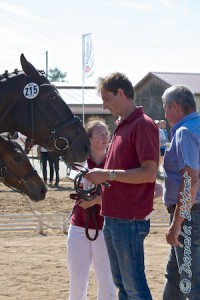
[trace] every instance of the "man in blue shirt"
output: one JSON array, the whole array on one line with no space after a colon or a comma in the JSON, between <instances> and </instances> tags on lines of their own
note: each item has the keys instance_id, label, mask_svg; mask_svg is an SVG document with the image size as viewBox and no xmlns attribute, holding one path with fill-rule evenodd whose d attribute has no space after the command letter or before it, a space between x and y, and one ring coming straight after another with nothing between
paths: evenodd
<instances>
[{"instance_id":1,"label":"man in blue shirt","mask_svg":"<svg viewBox=\"0 0 200 300\"><path fill-rule=\"evenodd\" d=\"M162 97L165 116L171 127L171 143L169 149L165 150L164 165L164 175L165 179L164 192L164 202L170 215L171 224L167 231L166 236L167 241L171 246L170 254L165 274L166 280L163 296L163 300L186 300L184 299L196 300L200 299L200 179L200 117L196 109L196 102L193 94L188 87L180 85L174 85L166 90Z\"/></svg>"}]
</instances>

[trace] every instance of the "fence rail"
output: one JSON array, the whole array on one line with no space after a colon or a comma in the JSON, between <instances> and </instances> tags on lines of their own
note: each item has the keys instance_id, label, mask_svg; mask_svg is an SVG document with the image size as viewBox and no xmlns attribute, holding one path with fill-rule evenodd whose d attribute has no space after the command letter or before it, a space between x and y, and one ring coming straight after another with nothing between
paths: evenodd
<instances>
[{"instance_id":1,"label":"fence rail","mask_svg":"<svg viewBox=\"0 0 200 300\"><path fill-rule=\"evenodd\" d=\"M65 234L67 234L69 223L66 213L56 213L54 214L50 213L46 213L39 216L39 218L34 214L0 214L0 232L3 231L35 231L39 234L43 234L45 230L52 229L60 229ZM164 227L168 227L168 215L158 215L156 212L151 219L151 228Z\"/></svg>"},{"instance_id":2,"label":"fence rail","mask_svg":"<svg viewBox=\"0 0 200 300\"><path fill-rule=\"evenodd\" d=\"M61 229L63 233L67 234L67 228L69 224L69 220L67 219L67 215L63 213L58 213L54 214L50 213L47 213L43 214L38 217L34 214L8 214L0 215L0 231L28 231L30 230L35 231L39 234L43 234L44 230L48 230L49 228L54 229Z\"/></svg>"},{"instance_id":3,"label":"fence rail","mask_svg":"<svg viewBox=\"0 0 200 300\"><path fill-rule=\"evenodd\" d=\"M167 214L159 215L157 214L159 213L156 213L152 216L151 221L151 227L155 228L156 227L167 227L169 224L169 218Z\"/></svg>"}]
</instances>

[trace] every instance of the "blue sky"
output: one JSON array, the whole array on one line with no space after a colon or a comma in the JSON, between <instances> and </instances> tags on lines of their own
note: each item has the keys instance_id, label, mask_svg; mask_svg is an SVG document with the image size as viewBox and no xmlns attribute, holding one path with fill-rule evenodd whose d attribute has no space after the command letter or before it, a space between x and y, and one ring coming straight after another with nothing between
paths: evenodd
<instances>
[{"instance_id":1,"label":"blue sky","mask_svg":"<svg viewBox=\"0 0 200 300\"><path fill-rule=\"evenodd\" d=\"M82 34L91 32L93 41L95 72L92 78L87 79L85 84L95 84L98 76L103 76L115 71L125 72L135 85L150 71L177 72L200 72L200 41L199 36L200 4L199 0L97 0L36 0L32 1L22 0L0 0L0 74L6 69L11 72L16 68L21 69L19 58L20 54L24 53L26 57L37 69L46 69L46 51L48 51L49 68L57 67L63 72L67 72L69 84L82 84Z\"/></svg>"}]
</instances>

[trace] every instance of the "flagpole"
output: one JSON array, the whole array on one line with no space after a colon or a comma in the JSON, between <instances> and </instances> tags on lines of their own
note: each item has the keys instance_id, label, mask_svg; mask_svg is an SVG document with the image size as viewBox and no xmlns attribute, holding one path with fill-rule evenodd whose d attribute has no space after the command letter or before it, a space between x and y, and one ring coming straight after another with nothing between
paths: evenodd
<instances>
[{"instance_id":1,"label":"flagpole","mask_svg":"<svg viewBox=\"0 0 200 300\"><path fill-rule=\"evenodd\" d=\"M84 36L85 36L83 33L82 38L82 122L84 127L85 123L85 112L84 97L84 92L85 78L84 80L85 74L85 43Z\"/></svg>"},{"instance_id":2,"label":"flagpole","mask_svg":"<svg viewBox=\"0 0 200 300\"><path fill-rule=\"evenodd\" d=\"M85 112L84 97L84 86L85 82L84 79L84 75L83 73L82 80L82 122L84 127L85 123Z\"/></svg>"}]
</instances>

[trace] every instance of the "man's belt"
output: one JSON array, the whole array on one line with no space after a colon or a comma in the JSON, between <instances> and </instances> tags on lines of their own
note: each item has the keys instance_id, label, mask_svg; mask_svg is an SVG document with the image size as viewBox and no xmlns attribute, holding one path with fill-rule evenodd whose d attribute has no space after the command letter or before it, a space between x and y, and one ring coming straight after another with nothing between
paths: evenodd
<instances>
[{"instance_id":1,"label":"man's belt","mask_svg":"<svg viewBox=\"0 0 200 300\"><path fill-rule=\"evenodd\" d=\"M168 213L174 213L176 206L177 205L169 205L171 206L167 206L167 209ZM195 205L194 203L192 207L191 210L192 211L200 210L200 204L195 203Z\"/></svg>"}]
</instances>

